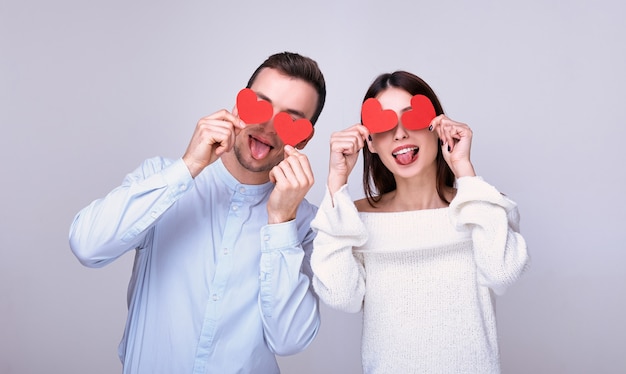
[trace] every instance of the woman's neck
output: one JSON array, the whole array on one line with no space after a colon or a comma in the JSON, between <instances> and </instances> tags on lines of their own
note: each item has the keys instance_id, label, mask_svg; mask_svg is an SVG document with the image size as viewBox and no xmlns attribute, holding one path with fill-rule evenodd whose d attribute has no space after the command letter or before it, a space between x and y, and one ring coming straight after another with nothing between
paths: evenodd
<instances>
[{"instance_id":1,"label":"woman's neck","mask_svg":"<svg viewBox=\"0 0 626 374\"><path fill-rule=\"evenodd\" d=\"M440 197L437 191L436 178L424 178L416 177L409 179L396 179L396 190L389 193L386 197L387 203L386 205L394 211L402 211L428 209L443 208L449 206Z\"/></svg>"},{"instance_id":2,"label":"woman's neck","mask_svg":"<svg viewBox=\"0 0 626 374\"><path fill-rule=\"evenodd\" d=\"M450 205L442 200L437 190L436 170L433 168L425 172L408 178L401 178L396 176L396 189L383 195L381 199L376 205L377 207L372 211L382 211L393 212L444 208ZM457 191L451 187L445 187L442 192L447 201L451 201Z\"/></svg>"}]
</instances>

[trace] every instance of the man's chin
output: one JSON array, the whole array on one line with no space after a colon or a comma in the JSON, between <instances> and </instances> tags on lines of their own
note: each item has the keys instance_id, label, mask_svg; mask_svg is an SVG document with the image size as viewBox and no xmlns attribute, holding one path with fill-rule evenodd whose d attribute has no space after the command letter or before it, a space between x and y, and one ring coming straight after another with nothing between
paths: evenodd
<instances>
[{"instance_id":1,"label":"man's chin","mask_svg":"<svg viewBox=\"0 0 626 374\"><path fill-rule=\"evenodd\" d=\"M270 153L261 159L255 159L251 154L243 155L241 151L235 146L234 151L235 155L240 165L247 170L251 172L269 172L273 167L277 165L280 161L275 162L271 162Z\"/></svg>"}]
</instances>

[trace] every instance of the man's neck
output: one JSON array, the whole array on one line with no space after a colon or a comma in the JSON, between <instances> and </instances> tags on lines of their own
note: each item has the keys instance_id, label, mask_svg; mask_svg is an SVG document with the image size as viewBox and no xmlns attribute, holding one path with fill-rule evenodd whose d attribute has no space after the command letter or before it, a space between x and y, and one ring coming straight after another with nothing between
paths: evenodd
<instances>
[{"instance_id":1,"label":"man's neck","mask_svg":"<svg viewBox=\"0 0 626 374\"><path fill-rule=\"evenodd\" d=\"M221 159L227 171L238 181L243 184L254 185L264 184L269 181L269 171L265 171L257 172L251 171L243 167L236 157L233 151L224 153L221 157Z\"/></svg>"}]
</instances>

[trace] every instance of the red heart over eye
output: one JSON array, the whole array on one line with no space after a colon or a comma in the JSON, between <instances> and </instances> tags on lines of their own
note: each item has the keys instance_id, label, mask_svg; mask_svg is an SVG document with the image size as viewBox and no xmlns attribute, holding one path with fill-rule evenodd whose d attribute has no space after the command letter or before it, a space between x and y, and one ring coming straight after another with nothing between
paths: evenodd
<instances>
[{"instance_id":1,"label":"red heart over eye","mask_svg":"<svg viewBox=\"0 0 626 374\"><path fill-rule=\"evenodd\" d=\"M274 119L274 127L277 133L284 143L295 147L296 145L304 140L312 133L313 129L311 122L307 119L298 119L294 121L288 113L284 112L279 112Z\"/></svg>"},{"instance_id":2,"label":"red heart over eye","mask_svg":"<svg viewBox=\"0 0 626 374\"><path fill-rule=\"evenodd\" d=\"M435 108L429 98L423 95L416 95L411 98L411 105L412 109L402 114L401 118L402 124L406 129L413 130L420 130L429 127L430 123L436 116Z\"/></svg>"},{"instance_id":3,"label":"red heart over eye","mask_svg":"<svg viewBox=\"0 0 626 374\"><path fill-rule=\"evenodd\" d=\"M244 88L238 93L236 101L239 116L246 124L257 124L267 122L272 118L273 112L273 107L268 101L262 100L258 100L255 92L248 88Z\"/></svg>"},{"instance_id":4,"label":"red heart over eye","mask_svg":"<svg viewBox=\"0 0 626 374\"><path fill-rule=\"evenodd\" d=\"M361 117L363 125L372 133L385 132L395 127L398 121L395 111L389 110L383 110L379 101L374 98L369 98L363 103L361 111Z\"/></svg>"}]
</instances>

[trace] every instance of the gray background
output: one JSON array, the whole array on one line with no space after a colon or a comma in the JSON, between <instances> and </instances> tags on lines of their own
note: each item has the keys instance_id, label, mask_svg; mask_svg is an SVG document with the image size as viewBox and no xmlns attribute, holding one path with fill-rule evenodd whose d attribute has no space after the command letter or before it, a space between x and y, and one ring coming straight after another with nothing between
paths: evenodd
<instances>
[{"instance_id":1,"label":"gray background","mask_svg":"<svg viewBox=\"0 0 626 374\"><path fill-rule=\"evenodd\" d=\"M132 253L98 271L80 266L66 243L70 221L80 208L111 190L144 159L152 156L181 157L198 119L222 108L232 108L236 94L257 65L270 54L288 49L316 58L325 73L329 94L313 140L306 149L318 180L307 198L318 205L325 187L330 133L358 122L360 102L369 83L377 74L403 68L422 76L435 88L449 116L472 126L475 133L472 156L478 173L520 204L522 227L532 255L532 269L496 303L504 373L626 373L626 282L624 168L626 57L626 8L621 1L385 1L252 2L202 1L156 1L0 0L0 152L2 167L0 225L0 373L115 373L121 371L116 351L126 317L125 294L131 268ZM323 324L317 339L305 353L279 359L284 373L359 373L360 315L339 313L323 307ZM354 197L362 196L357 172L350 187Z\"/></svg>"}]
</instances>

